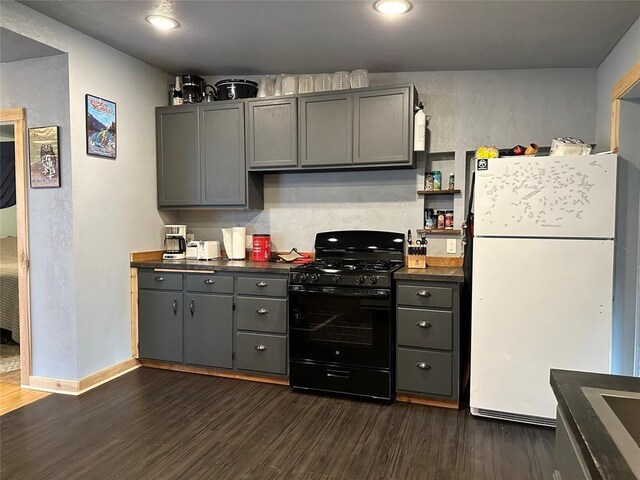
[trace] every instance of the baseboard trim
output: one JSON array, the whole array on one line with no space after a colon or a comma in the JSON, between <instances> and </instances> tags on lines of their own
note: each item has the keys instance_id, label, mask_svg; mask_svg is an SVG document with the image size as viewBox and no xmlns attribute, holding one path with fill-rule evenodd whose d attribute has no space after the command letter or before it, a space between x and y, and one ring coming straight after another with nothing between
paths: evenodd
<instances>
[{"instance_id":1,"label":"baseboard trim","mask_svg":"<svg viewBox=\"0 0 640 480\"><path fill-rule=\"evenodd\" d=\"M289 379L274 377L220 370L212 368L178 364L147 360L140 360L140 365L146 367L190 373L207 375L233 379L281 385L289 385Z\"/></svg>"},{"instance_id":2,"label":"baseboard trim","mask_svg":"<svg viewBox=\"0 0 640 480\"><path fill-rule=\"evenodd\" d=\"M114 379L139 367L139 363L137 359L131 358L124 361L83 378L78 383L78 395Z\"/></svg>"},{"instance_id":3,"label":"baseboard trim","mask_svg":"<svg viewBox=\"0 0 640 480\"><path fill-rule=\"evenodd\" d=\"M29 379L30 385L23 387L35 390L76 396L114 379L139 367L139 362L135 358L131 358L78 380L70 380L30 375Z\"/></svg>"},{"instance_id":4,"label":"baseboard trim","mask_svg":"<svg viewBox=\"0 0 640 480\"><path fill-rule=\"evenodd\" d=\"M453 409L459 409L459 401L453 401L441 400L417 396L404 394L398 394L396 398L397 401L402 402L430 406Z\"/></svg>"}]
</instances>

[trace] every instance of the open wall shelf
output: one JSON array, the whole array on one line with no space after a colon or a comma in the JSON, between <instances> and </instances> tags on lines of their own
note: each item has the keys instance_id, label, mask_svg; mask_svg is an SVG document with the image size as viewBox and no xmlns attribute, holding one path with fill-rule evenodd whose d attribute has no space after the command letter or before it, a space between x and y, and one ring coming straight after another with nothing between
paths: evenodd
<instances>
[{"instance_id":1,"label":"open wall shelf","mask_svg":"<svg viewBox=\"0 0 640 480\"><path fill-rule=\"evenodd\" d=\"M430 235L428 234L447 235L460 235L461 231L460 229L419 229L417 230L418 234L424 233Z\"/></svg>"},{"instance_id":2,"label":"open wall shelf","mask_svg":"<svg viewBox=\"0 0 640 480\"><path fill-rule=\"evenodd\" d=\"M452 189L454 190L418 190L417 193L419 195L450 195L454 194L461 193L461 190L457 189Z\"/></svg>"}]
</instances>

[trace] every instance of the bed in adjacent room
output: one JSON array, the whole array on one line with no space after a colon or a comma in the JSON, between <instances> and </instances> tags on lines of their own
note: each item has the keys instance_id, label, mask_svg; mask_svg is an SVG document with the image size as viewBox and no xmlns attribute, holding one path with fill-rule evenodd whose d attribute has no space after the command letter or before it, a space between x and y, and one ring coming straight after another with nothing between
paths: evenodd
<instances>
[{"instance_id":1,"label":"bed in adjacent room","mask_svg":"<svg viewBox=\"0 0 640 480\"><path fill-rule=\"evenodd\" d=\"M18 270L17 247L17 237L2 237L0 240L0 327L11 331L12 339L17 343L20 339L18 301Z\"/></svg>"}]
</instances>

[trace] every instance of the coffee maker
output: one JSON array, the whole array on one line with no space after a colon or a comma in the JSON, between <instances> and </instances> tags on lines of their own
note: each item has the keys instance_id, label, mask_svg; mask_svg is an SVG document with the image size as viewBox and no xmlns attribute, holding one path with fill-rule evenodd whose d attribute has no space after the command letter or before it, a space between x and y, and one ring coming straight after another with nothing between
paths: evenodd
<instances>
[{"instance_id":1,"label":"coffee maker","mask_svg":"<svg viewBox=\"0 0 640 480\"><path fill-rule=\"evenodd\" d=\"M213 90L213 95L210 95L212 101L215 96L215 89L210 85L206 83L205 79L199 76L190 74L185 74L181 76L182 83L183 103L201 103L205 97L210 97L207 94L207 87Z\"/></svg>"},{"instance_id":2,"label":"coffee maker","mask_svg":"<svg viewBox=\"0 0 640 480\"><path fill-rule=\"evenodd\" d=\"M186 258L186 225L165 225L165 239L164 243L165 247L165 252L163 255L163 259L168 260L178 260Z\"/></svg>"}]
</instances>

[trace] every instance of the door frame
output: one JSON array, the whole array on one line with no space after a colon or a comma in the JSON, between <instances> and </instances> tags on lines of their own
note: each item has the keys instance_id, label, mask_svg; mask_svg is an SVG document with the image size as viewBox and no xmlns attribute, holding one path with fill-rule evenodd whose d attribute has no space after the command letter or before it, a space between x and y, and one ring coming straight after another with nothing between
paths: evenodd
<instances>
[{"instance_id":1,"label":"door frame","mask_svg":"<svg viewBox=\"0 0 640 480\"><path fill-rule=\"evenodd\" d=\"M28 184L26 148L26 117L24 108L13 108L9 109L0 109L0 122L14 124L15 161L16 194L17 238L18 280L19 317L20 335L20 353L21 385L26 386L30 385L31 365L31 334L30 311L29 252L28 229L28 207L27 202Z\"/></svg>"},{"instance_id":2,"label":"door frame","mask_svg":"<svg viewBox=\"0 0 640 480\"><path fill-rule=\"evenodd\" d=\"M636 64L616 83L612 89L611 120L611 131L610 148L613 152L617 153L619 149L620 116L623 97L627 93L640 82L640 62L636 62ZM637 294L635 326L635 334L633 354L633 374L640 377L640 282L637 286Z\"/></svg>"}]
</instances>

